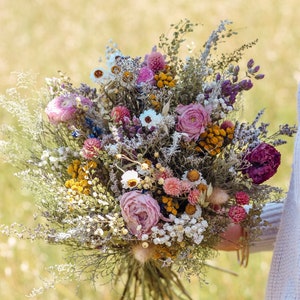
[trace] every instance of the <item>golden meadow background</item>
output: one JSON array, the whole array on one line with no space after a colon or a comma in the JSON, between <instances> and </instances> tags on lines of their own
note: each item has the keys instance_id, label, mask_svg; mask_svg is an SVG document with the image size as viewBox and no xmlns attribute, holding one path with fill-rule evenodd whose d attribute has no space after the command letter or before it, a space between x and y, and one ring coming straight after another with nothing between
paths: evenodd
<instances>
[{"instance_id":1,"label":"golden meadow background","mask_svg":"<svg viewBox=\"0 0 300 300\"><path fill-rule=\"evenodd\" d=\"M112 38L126 55L139 56L149 52L161 33L167 32L171 23L175 23L184 17L204 25L188 38L200 47L222 18L234 21L234 28L240 32L228 45L231 50L245 42L259 39L258 45L246 53L247 58L253 57L266 75L265 80L257 82L256 87L246 95L246 104L244 110L244 117L250 120L261 107L267 108L264 119L276 125L287 122L292 124L296 122L295 98L297 82L300 78L300 31L299 27L300 7L297 0L280 1L280 0L249 1L241 0L175 0L171 1L155 0L47 0L0 0L0 93L4 93L5 89L14 85L13 71L30 71L38 74L38 85L43 84L43 78L57 75L58 69L66 72L76 84L83 82L89 83L89 73L98 63L99 56L104 54L106 44ZM63 252L61 248L40 242L19 241L12 238L0 237L0 299L13 300L25 299L32 288L41 286L43 277L47 277L46 267L63 262ZM198 282L194 280L187 286L195 300L204 299L263 299L272 253L253 254L246 269L239 267L234 253L222 253L212 264L236 272L238 277L210 269L207 275L207 284L200 289ZM24 224L31 224L35 208L31 195L22 191L18 180L12 176L15 170L0 162L0 223L11 223L15 221ZM35 299L59 300L96 299L106 300L117 298L115 292L110 296L111 286L100 286L96 290L86 283L78 287L72 283L65 285L60 285ZM283 161L278 173L271 182L287 189L291 171L293 140L287 145L282 147ZM0 123L9 122L11 118L1 109L0 114Z\"/></svg>"}]
</instances>

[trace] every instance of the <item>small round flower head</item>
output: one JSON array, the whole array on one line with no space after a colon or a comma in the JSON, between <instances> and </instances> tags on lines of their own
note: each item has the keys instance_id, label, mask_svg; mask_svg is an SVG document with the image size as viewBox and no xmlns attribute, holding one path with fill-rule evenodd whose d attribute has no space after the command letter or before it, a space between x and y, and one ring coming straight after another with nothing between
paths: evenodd
<instances>
[{"instance_id":1,"label":"small round flower head","mask_svg":"<svg viewBox=\"0 0 300 300\"><path fill-rule=\"evenodd\" d=\"M157 126L162 120L162 116L161 115L156 113L155 110L151 109L148 109L141 114L139 118L142 126L146 127L149 129L150 129Z\"/></svg>"},{"instance_id":2,"label":"small round flower head","mask_svg":"<svg viewBox=\"0 0 300 300\"><path fill-rule=\"evenodd\" d=\"M234 126L233 122L229 120L225 120L221 125L220 128L226 130L228 128L233 128Z\"/></svg>"},{"instance_id":3,"label":"small round flower head","mask_svg":"<svg viewBox=\"0 0 300 300\"><path fill-rule=\"evenodd\" d=\"M91 159L97 157L101 148L101 143L99 139L95 138L89 138L85 140L81 153L83 157L87 159Z\"/></svg>"},{"instance_id":4,"label":"small round flower head","mask_svg":"<svg viewBox=\"0 0 300 300\"><path fill-rule=\"evenodd\" d=\"M197 170L193 169L191 171L190 169L187 173L187 179L192 182L194 182L200 179L201 175L200 174Z\"/></svg>"},{"instance_id":5,"label":"small round flower head","mask_svg":"<svg viewBox=\"0 0 300 300\"><path fill-rule=\"evenodd\" d=\"M186 207L185 208L185 213L189 215L193 215L196 211L196 206L189 203L188 203Z\"/></svg>"},{"instance_id":6,"label":"small round flower head","mask_svg":"<svg viewBox=\"0 0 300 300\"><path fill-rule=\"evenodd\" d=\"M166 65L164 57L161 53L154 50L147 56L147 67L153 71L155 73L159 71L164 69Z\"/></svg>"},{"instance_id":7,"label":"small round flower head","mask_svg":"<svg viewBox=\"0 0 300 300\"><path fill-rule=\"evenodd\" d=\"M225 203L229 200L229 196L226 191L220 188L216 187L217 188L213 188L213 190L211 194L208 199L209 202L216 205L220 205Z\"/></svg>"},{"instance_id":8,"label":"small round flower head","mask_svg":"<svg viewBox=\"0 0 300 300\"><path fill-rule=\"evenodd\" d=\"M148 260L152 259L155 253L155 246L153 245L147 246L149 247L144 247L144 243L140 244L135 244L132 248L133 257L142 264L146 263Z\"/></svg>"},{"instance_id":9,"label":"small round flower head","mask_svg":"<svg viewBox=\"0 0 300 300\"><path fill-rule=\"evenodd\" d=\"M246 193L242 191L240 191L235 194L236 203L240 205L245 205L249 204L249 195Z\"/></svg>"},{"instance_id":10,"label":"small round flower head","mask_svg":"<svg viewBox=\"0 0 300 300\"><path fill-rule=\"evenodd\" d=\"M130 119L130 113L127 107L123 106L117 106L113 108L111 112L111 116L114 121L118 123L120 122L124 123L126 118L129 119Z\"/></svg>"},{"instance_id":11,"label":"small round flower head","mask_svg":"<svg viewBox=\"0 0 300 300\"><path fill-rule=\"evenodd\" d=\"M123 186L123 188L128 189L128 188L130 189L134 188L140 183L140 179L138 174L137 172L133 170L128 170L130 171L127 171L122 175L121 182Z\"/></svg>"},{"instance_id":12,"label":"small round flower head","mask_svg":"<svg viewBox=\"0 0 300 300\"><path fill-rule=\"evenodd\" d=\"M232 206L229 210L228 215L233 222L235 223L239 223L245 219L247 215L246 210L241 206Z\"/></svg>"},{"instance_id":13,"label":"small round flower head","mask_svg":"<svg viewBox=\"0 0 300 300\"><path fill-rule=\"evenodd\" d=\"M178 178L174 177L169 177L171 178L166 178L164 182L163 188L166 193L167 194L173 196L179 196L181 193L181 182Z\"/></svg>"},{"instance_id":14,"label":"small round flower head","mask_svg":"<svg viewBox=\"0 0 300 300\"><path fill-rule=\"evenodd\" d=\"M187 193L191 190L192 186L191 182L190 182L187 180L182 180L181 183L181 194L183 194Z\"/></svg>"},{"instance_id":15,"label":"small round flower head","mask_svg":"<svg viewBox=\"0 0 300 300\"><path fill-rule=\"evenodd\" d=\"M201 193L198 189L194 189L192 190L191 190L188 196L188 202L192 205L196 205L198 202L199 198L201 194Z\"/></svg>"},{"instance_id":16,"label":"small round flower head","mask_svg":"<svg viewBox=\"0 0 300 300\"><path fill-rule=\"evenodd\" d=\"M172 171L170 168L161 168L163 169L159 169L156 173L155 171L155 179L157 180L161 179L165 180L165 179L173 176L173 172Z\"/></svg>"}]
</instances>

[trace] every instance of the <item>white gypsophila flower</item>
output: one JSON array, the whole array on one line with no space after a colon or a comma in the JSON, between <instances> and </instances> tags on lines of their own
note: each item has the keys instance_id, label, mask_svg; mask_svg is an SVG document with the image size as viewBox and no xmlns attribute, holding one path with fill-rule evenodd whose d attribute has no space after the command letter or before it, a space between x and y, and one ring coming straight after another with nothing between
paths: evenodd
<instances>
[{"instance_id":1,"label":"white gypsophila flower","mask_svg":"<svg viewBox=\"0 0 300 300\"><path fill-rule=\"evenodd\" d=\"M202 208L198 205L196 207L196 211L193 215L189 215L184 213L179 217L174 216L170 215L170 222L164 224L162 228L153 227L151 236L155 245L162 244L169 246L171 246L172 242L182 242L186 238L191 239L195 244L199 245L202 241L204 237L203 233L208 226L208 222L201 217L202 213Z\"/></svg>"},{"instance_id":2,"label":"white gypsophila flower","mask_svg":"<svg viewBox=\"0 0 300 300\"><path fill-rule=\"evenodd\" d=\"M147 109L149 110L145 110L140 116L139 119L142 125L143 126L148 128L149 129L157 126L161 123L163 118L162 115L156 113L155 110L151 109Z\"/></svg>"},{"instance_id":3,"label":"white gypsophila flower","mask_svg":"<svg viewBox=\"0 0 300 300\"><path fill-rule=\"evenodd\" d=\"M129 170L124 173L121 178L121 182L123 186L125 189L129 188L131 189L136 187L140 182L139 173L133 170Z\"/></svg>"}]
</instances>

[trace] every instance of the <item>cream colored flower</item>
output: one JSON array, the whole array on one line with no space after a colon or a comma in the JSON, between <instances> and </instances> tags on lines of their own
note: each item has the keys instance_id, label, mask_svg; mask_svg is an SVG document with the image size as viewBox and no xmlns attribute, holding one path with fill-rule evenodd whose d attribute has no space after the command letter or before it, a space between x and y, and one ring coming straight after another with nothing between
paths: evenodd
<instances>
[{"instance_id":1,"label":"cream colored flower","mask_svg":"<svg viewBox=\"0 0 300 300\"><path fill-rule=\"evenodd\" d=\"M137 172L133 170L128 170L130 171L127 171L122 175L121 182L123 186L123 188L128 189L128 188L131 189L137 187L137 186L140 182L140 180L139 176Z\"/></svg>"}]
</instances>

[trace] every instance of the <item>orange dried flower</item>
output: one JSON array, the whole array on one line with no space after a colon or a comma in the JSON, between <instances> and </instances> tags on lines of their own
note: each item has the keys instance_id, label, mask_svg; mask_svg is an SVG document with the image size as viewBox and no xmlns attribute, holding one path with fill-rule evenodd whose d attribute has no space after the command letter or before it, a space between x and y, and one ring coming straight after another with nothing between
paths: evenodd
<instances>
[{"instance_id":1,"label":"orange dried flower","mask_svg":"<svg viewBox=\"0 0 300 300\"><path fill-rule=\"evenodd\" d=\"M200 179L200 173L195 169L191 169L193 170L189 170L187 174L187 177L189 181L194 182Z\"/></svg>"},{"instance_id":2,"label":"orange dried flower","mask_svg":"<svg viewBox=\"0 0 300 300\"><path fill-rule=\"evenodd\" d=\"M196 207L193 205L189 203L188 203L186 207L185 208L185 212L189 215L193 215L196 211Z\"/></svg>"}]
</instances>

